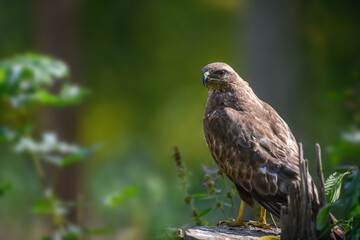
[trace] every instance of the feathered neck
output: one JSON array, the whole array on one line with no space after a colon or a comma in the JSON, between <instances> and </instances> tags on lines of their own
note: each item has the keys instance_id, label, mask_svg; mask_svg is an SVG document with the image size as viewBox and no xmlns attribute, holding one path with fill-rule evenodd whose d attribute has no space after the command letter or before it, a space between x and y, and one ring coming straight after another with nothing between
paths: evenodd
<instances>
[{"instance_id":1,"label":"feathered neck","mask_svg":"<svg viewBox=\"0 0 360 240\"><path fill-rule=\"evenodd\" d=\"M244 105L254 104L254 102L263 103L255 94L247 82L243 80L239 77L237 84L227 84L221 88L213 89L208 89L208 95L207 106L216 106L223 105L237 109L244 109ZM261 107L261 103L257 106Z\"/></svg>"}]
</instances>

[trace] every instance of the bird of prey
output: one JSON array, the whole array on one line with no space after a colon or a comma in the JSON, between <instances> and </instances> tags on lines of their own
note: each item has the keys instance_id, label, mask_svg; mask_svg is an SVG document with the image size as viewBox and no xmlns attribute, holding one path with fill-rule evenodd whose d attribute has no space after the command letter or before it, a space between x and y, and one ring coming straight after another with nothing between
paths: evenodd
<instances>
[{"instance_id":1,"label":"bird of prey","mask_svg":"<svg viewBox=\"0 0 360 240\"><path fill-rule=\"evenodd\" d=\"M210 63L202 69L203 83L208 88L208 97L203 122L206 141L212 155L220 170L228 176L230 180L234 182L242 200L238 217L236 221L225 222L226 225L237 226L249 226L243 219L244 202L253 207L256 200L263 207L261 213L259 221L251 223L255 226L266 228L271 227L266 222L266 209L279 218L281 206L287 202L287 193L289 185L295 181L300 181L298 162L299 154L298 146L294 136L286 123L272 107L258 98L248 84L228 65L224 63Z\"/></svg>"}]
</instances>

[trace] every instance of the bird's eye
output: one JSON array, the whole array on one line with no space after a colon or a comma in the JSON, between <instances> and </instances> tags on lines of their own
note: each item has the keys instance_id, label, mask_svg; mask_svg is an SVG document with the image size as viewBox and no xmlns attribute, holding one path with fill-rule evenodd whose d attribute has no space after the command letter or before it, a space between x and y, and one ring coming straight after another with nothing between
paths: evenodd
<instances>
[{"instance_id":1,"label":"bird's eye","mask_svg":"<svg viewBox=\"0 0 360 240\"><path fill-rule=\"evenodd\" d=\"M218 72L218 76L221 77L223 77L226 73L226 71L224 70L222 70Z\"/></svg>"}]
</instances>

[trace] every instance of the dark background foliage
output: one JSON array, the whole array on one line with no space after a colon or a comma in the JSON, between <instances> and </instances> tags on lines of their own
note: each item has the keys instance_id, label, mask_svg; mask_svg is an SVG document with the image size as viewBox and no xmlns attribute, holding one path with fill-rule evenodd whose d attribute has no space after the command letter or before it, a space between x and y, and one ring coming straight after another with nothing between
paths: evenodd
<instances>
[{"instance_id":1,"label":"dark background foliage","mask_svg":"<svg viewBox=\"0 0 360 240\"><path fill-rule=\"evenodd\" d=\"M188 168L192 173L189 192L201 192L203 179L201 164L211 165L212 161L203 136L202 120L207 94L201 82L200 69L209 62L222 61L229 63L253 88L256 94L275 108L289 125L298 140L304 143L305 156L310 159L310 168L314 170L315 142L319 142L323 148L325 177L329 175L337 165L357 165L360 156L337 157L333 150L345 149L332 147L346 133L355 134L360 120L346 102L359 84L360 46L360 1L303 1L287 2L278 0L269 2L236 0L134 1L76 1L14 0L0 2L0 57L5 58L29 51L51 55L68 63L70 70L70 81L84 86L92 91L81 105L64 108L39 107L39 111L34 117L40 127L35 131L56 131L61 139L87 146L101 142L102 146L89 160L64 169L56 188L63 199L76 199L80 196L86 200L80 220L90 226L115 226L117 239L151 239L162 234L166 227L178 227L191 221L191 214L183 202L183 194L178 186L172 155L173 145L178 144ZM47 218L36 217L30 209L40 190L31 164L15 155L8 145L0 145L0 180L10 182L12 187L0 198L0 233L6 239L37 239L48 230ZM105 200L108 195L139 188L137 193L112 205ZM0 118L9 120L9 110L1 107ZM222 219L215 211L211 218L215 222ZM203 210L207 208L205 203L197 207Z\"/></svg>"}]
</instances>

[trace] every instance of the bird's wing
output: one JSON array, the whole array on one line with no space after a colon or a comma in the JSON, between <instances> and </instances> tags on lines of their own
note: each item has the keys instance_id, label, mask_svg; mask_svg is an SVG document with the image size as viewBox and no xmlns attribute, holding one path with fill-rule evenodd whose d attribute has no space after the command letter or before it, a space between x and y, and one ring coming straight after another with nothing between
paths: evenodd
<instances>
[{"instance_id":1,"label":"bird's wing","mask_svg":"<svg viewBox=\"0 0 360 240\"><path fill-rule=\"evenodd\" d=\"M295 162L297 152L295 140L286 124L271 107L264 111L271 111L265 115L262 109L261 115L254 112L239 111L228 107L221 107L204 126L207 140L212 154L222 170L226 173L233 182L247 192L256 200L270 211L279 216L280 214L280 203L286 202L287 189L290 183L298 178L298 167ZM293 149L293 142L295 142L295 149Z\"/></svg>"}]
</instances>

